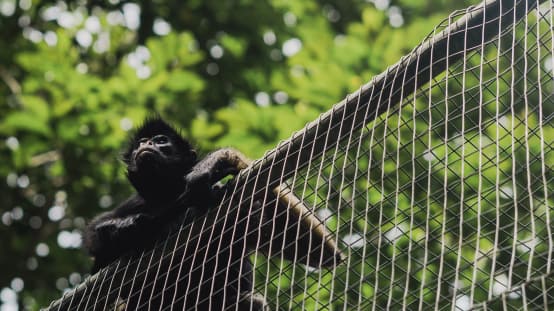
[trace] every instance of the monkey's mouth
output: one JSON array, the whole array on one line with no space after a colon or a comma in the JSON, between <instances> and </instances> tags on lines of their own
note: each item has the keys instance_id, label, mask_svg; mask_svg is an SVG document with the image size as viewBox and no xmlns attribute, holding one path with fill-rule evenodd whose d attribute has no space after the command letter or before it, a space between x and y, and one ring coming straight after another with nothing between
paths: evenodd
<instances>
[{"instance_id":1,"label":"monkey's mouth","mask_svg":"<svg viewBox=\"0 0 554 311\"><path fill-rule=\"evenodd\" d=\"M158 151L152 148L142 148L137 151L135 155L135 160L145 156L152 156L158 153Z\"/></svg>"}]
</instances>

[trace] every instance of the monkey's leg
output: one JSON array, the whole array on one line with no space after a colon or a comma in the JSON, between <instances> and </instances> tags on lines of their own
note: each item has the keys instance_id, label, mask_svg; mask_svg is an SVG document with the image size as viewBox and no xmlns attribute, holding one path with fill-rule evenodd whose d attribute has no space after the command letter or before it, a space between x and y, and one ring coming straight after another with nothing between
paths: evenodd
<instances>
[{"instance_id":1,"label":"monkey's leg","mask_svg":"<svg viewBox=\"0 0 554 311\"><path fill-rule=\"evenodd\" d=\"M263 212L266 221L262 229L261 235L272 242L261 244L260 250L270 256L281 256L286 259L314 267L332 267L342 262L344 258L332 236L326 228L324 223L315 216L313 210L311 210L286 186L281 185L275 188L267 196L266 202L270 203L270 208Z\"/></svg>"},{"instance_id":2,"label":"monkey's leg","mask_svg":"<svg viewBox=\"0 0 554 311\"><path fill-rule=\"evenodd\" d=\"M144 242L141 237L152 227L153 221L149 215L139 214L122 217L117 217L112 213L108 212L93 220L90 225L86 228L84 238L84 243L89 253L95 257L95 263L92 272L94 273L120 256L126 250L134 249Z\"/></svg>"},{"instance_id":3,"label":"monkey's leg","mask_svg":"<svg viewBox=\"0 0 554 311\"><path fill-rule=\"evenodd\" d=\"M241 211L248 211L249 225L246 232L252 248L258 248L270 256L277 253L282 254L284 258L316 267L324 266L331 267L342 262L344 257L338 248L330 233L326 230L325 226L303 202L286 186L281 185L267 192L265 198L256 198L257 205L251 206L245 206ZM192 173L187 176L194 180L201 176L213 183L230 174L234 175L249 165L251 161L235 149L226 148L215 151L195 166ZM258 225L262 231L257 230Z\"/></svg>"}]
</instances>

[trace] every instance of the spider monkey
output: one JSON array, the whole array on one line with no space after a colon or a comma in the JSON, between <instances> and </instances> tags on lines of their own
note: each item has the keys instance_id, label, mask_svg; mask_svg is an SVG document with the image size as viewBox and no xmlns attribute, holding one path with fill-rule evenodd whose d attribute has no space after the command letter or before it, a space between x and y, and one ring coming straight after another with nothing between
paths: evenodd
<instances>
[{"instance_id":1,"label":"spider monkey","mask_svg":"<svg viewBox=\"0 0 554 311\"><path fill-rule=\"evenodd\" d=\"M122 156L127 168L127 177L137 192L113 210L99 215L88 224L84 236L84 246L94 258L93 273L128 253L143 248L170 230L170 223L182 213L191 212L195 215L207 214L212 207L217 206L225 189L220 180L229 175L234 175L249 165L249 160L237 151L227 148L216 150L199 161L193 146L170 125L160 118L147 119L131 138L128 147ZM210 290L198 284L196 296L184 308L200 307L195 302L199 301L216 310L239 306L238 310L268 310L265 299L253 293L252 266L248 258L234 258L241 254L245 244L250 250L258 249L270 256L280 254L285 258L316 267L323 266L332 266L342 261L342 255L320 221L307 212L307 208L285 187L278 187L268 193L266 197L255 201L250 215L245 216L253 219L247 229L242 220L232 224L239 235L252 235L239 243L221 235L217 243L228 247L225 252L214 246L215 242L205 240L201 241L209 244L204 252L197 257L221 258L220 263L189 261L190 271L189 283L201 282L210 275L204 275L201 281L199 270L204 270L225 287L225 297L213 296L213 285ZM234 259L231 264L221 265L230 257ZM192 251L185 250L186 256L198 255ZM179 284L183 288L191 285ZM135 302L136 307L141 302Z\"/></svg>"}]
</instances>

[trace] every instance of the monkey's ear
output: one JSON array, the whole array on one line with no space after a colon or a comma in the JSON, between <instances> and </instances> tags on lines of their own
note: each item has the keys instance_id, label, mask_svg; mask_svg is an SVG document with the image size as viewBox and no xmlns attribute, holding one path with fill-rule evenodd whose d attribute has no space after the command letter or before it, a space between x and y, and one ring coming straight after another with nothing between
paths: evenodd
<instances>
[{"instance_id":1,"label":"monkey's ear","mask_svg":"<svg viewBox=\"0 0 554 311\"><path fill-rule=\"evenodd\" d=\"M259 250L269 256L280 256L293 262L305 264L312 267L332 267L342 262L344 258L332 236L327 230L325 226L290 190L284 187L278 187L267 197L267 203L263 209L264 218L260 234L261 238ZM279 201L275 205L275 200Z\"/></svg>"}]
</instances>

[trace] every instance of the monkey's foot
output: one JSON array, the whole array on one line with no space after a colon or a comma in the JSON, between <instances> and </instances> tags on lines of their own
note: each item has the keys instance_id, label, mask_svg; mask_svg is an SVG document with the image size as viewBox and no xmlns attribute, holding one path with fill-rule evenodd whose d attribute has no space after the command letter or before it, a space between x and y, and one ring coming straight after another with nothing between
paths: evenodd
<instances>
[{"instance_id":1,"label":"monkey's foot","mask_svg":"<svg viewBox=\"0 0 554 311\"><path fill-rule=\"evenodd\" d=\"M245 293L241 294L241 298L239 302L239 306L238 311L244 311L248 310L253 311L271 311L270 307L265 299L262 295L256 293L252 293L248 292L250 293Z\"/></svg>"}]
</instances>

